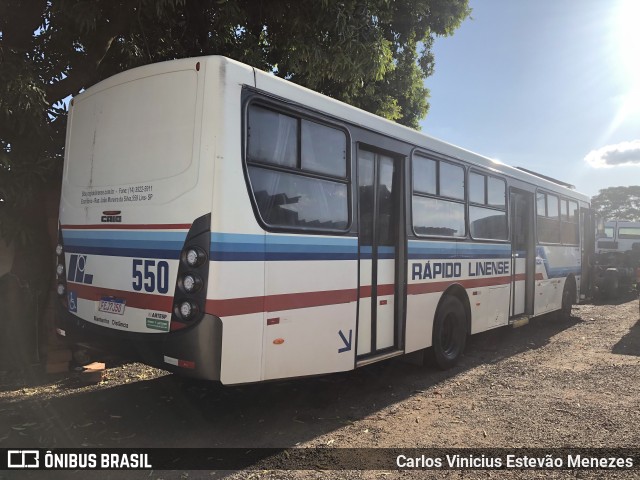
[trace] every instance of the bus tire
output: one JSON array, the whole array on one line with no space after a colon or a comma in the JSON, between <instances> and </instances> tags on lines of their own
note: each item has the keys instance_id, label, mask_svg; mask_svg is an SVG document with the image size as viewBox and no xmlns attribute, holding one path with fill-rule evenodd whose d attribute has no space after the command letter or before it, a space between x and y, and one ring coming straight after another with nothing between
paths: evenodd
<instances>
[{"instance_id":1,"label":"bus tire","mask_svg":"<svg viewBox=\"0 0 640 480\"><path fill-rule=\"evenodd\" d=\"M436 365L441 369L445 370L451 368L456 365L465 348L467 333L467 321L464 306L458 298L449 294L444 299L438 309L434 320L432 338L432 357Z\"/></svg>"},{"instance_id":2,"label":"bus tire","mask_svg":"<svg viewBox=\"0 0 640 480\"><path fill-rule=\"evenodd\" d=\"M575 281L571 278L567 278L563 289L561 309L561 315L563 318L567 318L571 316L571 312L574 304L576 295L575 288Z\"/></svg>"}]
</instances>

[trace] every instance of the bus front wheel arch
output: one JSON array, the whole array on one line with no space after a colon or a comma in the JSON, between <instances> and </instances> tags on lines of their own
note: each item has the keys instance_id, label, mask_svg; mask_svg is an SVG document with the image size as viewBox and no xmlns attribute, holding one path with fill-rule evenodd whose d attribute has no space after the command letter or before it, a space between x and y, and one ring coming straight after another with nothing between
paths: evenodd
<instances>
[{"instance_id":1,"label":"bus front wheel arch","mask_svg":"<svg viewBox=\"0 0 640 480\"><path fill-rule=\"evenodd\" d=\"M434 363L441 369L445 370L451 368L457 364L464 351L468 332L466 311L462 302L456 295L446 295L440 303L436 312L433 325L431 356Z\"/></svg>"}]
</instances>

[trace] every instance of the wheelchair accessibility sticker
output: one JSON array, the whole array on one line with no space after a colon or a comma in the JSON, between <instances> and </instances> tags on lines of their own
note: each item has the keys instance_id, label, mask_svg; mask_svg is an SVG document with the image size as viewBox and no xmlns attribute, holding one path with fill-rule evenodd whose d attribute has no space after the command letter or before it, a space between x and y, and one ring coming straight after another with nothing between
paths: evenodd
<instances>
[{"instance_id":1,"label":"wheelchair accessibility sticker","mask_svg":"<svg viewBox=\"0 0 640 480\"><path fill-rule=\"evenodd\" d=\"M69 291L68 294L68 303L69 311L72 312L77 313L77 293L73 291Z\"/></svg>"}]
</instances>

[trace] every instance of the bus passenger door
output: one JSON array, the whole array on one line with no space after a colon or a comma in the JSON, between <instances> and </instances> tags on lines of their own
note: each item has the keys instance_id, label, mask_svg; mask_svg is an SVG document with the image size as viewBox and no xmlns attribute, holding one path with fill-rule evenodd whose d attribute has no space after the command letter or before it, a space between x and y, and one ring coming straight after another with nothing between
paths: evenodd
<instances>
[{"instance_id":1,"label":"bus passenger door","mask_svg":"<svg viewBox=\"0 0 640 480\"><path fill-rule=\"evenodd\" d=\"M525 314L532 315L534 303L535 273L535 253L533 193L511 188L510 193L510 207L512 242L512 253L511 270L512 280L510 317Z\"/></svg>"},{"instance_id":2,"label":"bus passenger door","mask_svg":"<svg viewBox=\"0 0 640 480\"><path fill-rule=\"evenodd\" d=\"M357 340L357 357L369 356L396 350L400 347L401 332L399 326L400 311L398 286L398 268L403 264L399 261L400 215L400 162L394 157L358 148L359 232L359 298Z\"/></svg>"}]
</instances>

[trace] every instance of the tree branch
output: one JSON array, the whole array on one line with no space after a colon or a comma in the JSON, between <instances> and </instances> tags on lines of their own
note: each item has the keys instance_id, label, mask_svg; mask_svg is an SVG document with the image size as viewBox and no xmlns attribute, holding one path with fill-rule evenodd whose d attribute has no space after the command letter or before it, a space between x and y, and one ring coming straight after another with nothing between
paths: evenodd
<instances>
[{"instance_id":1,"label":"tree branch","mask_svg":"<svg viewBox=\"0 0 640 480\"><path fill-rule=\"evenodd\" d=\"M103 21L92 36L92 41L84 45L85 53L77 56L71 63L69 73L64 79L45 86L46 98L50 105L91 85L99 79L98 69L102 61L108 52L114 40L125 32L129 23L133 21L134 15L129 12L120 12L116 20Z\"/></svg>"},{"instance_id":2,"label":"tree branch","mask_svg":"<svg viewBox=\"0 0 640 480\"><path fill-rule=\"evenodd\" d=\"M25 51L29 49L36 29L43 24L43 19L47 4L47 0L34 0L10 1L0 3L0 29L2 32L2 45L7 48L21 51Z\"/></svg>"}]
</instances>

